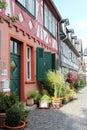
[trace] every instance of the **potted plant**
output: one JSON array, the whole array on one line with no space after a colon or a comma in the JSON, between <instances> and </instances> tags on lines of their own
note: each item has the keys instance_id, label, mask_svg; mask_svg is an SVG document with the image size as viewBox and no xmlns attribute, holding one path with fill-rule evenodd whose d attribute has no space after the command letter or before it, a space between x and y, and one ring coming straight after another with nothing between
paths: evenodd
<instances>
[{"instance_id":1,"label":"potted plant","mask_svg":"<svg viewBox=\"0 0 87 130\"><path fill-rule=\"evenodd\" d=\"M3 128L5 124L6 110L7 110L11 107L18 102L16 94L12 93L11 92L10 96L6 95L4 94L6 93L0 92L0 128Z\"/></svg>"},{"instance_id":2,"label":"potted plant","mask_svg":"<svg viewBox=\"0 0 87 130\"><path fill-rule=\"evenodd\" d=\"M39 108L49 108L50 106L51 100L50 96L46 95L43 95L40 100L39 104Z\"/></svg>"},{"instance_id":3,"label":"potted plant","mask_svg":"<svg viewBox=\"0 0 87 130\"><path fill-rule=\"evenodd\" d=\"M27 118L29 114L29 110L25 109L24 104L23 102L19 102L17 105L17 107L19 107L22 114L22 121L25 122L25 126L27 126L28 125Z\"/></svg>"},{"instance_id":4,"label":"potted plant","mask_svg":"<svg viewBox=\"0 0 87 130\"><path fill-rule=\"evenodd\" d=\"M5 124L5 122L6 112L5 114L6 109L5 98L6 100L5 95L3 92L0 92L0 128L3 128Z\"/></svg>"},{"instance_id":5,"label":"potted plant","mask_svg":"<svg viewBox=\"0 0 87 130\"><path fill-rule=\"evenodd\" d=\"M36 91L32 90L34 91L29 91L27 94L27 98L26 105L30 106L34 105L34 102L38 94L38 91Z\"/></svg>"},{"instance_id":6,"label":"potted plant","mask_svg":"<svg viewBox=\"0 0 87 130\"><path fill-rule=\"evenodd\" d=\"M18 106L14 106L10 108L6 111L6 117L5 124L5 128L8 130L24 130L25 124L22 120L22 112Z\"/></svg>"},{"instance_id":7,"label":"potted plant","mask_svg":"<svg viewBox=\"0 0 87 130\"><path fill-rule=\"evenodd\" d=\"M50 71L48 71L46 75L45 82L51 86L52 86L52 87L54 90L54 97L52 99L53 108L55 105L58 109L60 105L60 101L61 95L63 91L62 90L64 86L64 78L62 74L58 71L54 72Z\"/></svg>"}]
</instances>

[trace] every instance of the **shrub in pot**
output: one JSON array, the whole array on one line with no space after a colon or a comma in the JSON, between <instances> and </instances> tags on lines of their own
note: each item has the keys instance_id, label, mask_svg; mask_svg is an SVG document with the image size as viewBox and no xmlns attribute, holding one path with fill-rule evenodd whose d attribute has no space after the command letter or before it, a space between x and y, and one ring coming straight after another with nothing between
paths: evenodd
<instances>
[{"instance_id":1,"label":"shrub in pot","mask_svg":"<svg viewBox=\"0 0 87 130\"><path fill-rule=\"evenodd\" d=\"M6 110L6 102L5 104L6 100L6 97L4 93L2 92L0 92L0 113L4 113Z\"/></svg>"},{"instance_id":2,"label":"shrub in pot","mask_svg":"<svg viewBox=\"0 0 87 130\"><path fill-rule=\"evenodd\" d=\"M8 130L12 130L16 129L19 130L23 130L25 125L25 124L26 123L22 122L22 112L18 106L14 106L10 108L6 111L6 117L5 124L5 128Z\"/></svg>"},{"instance_id":3,"label":"shrub in pot","mask_svg":"<svg viewBox=\"0 0 87 130\"><path fill-rule=\"evenodd\" d=\"M5 124L6 110L7 110L11 107L18 102L16 94L12 93L11 92L10 96L5 95L5 93L1 92L0 93L0 128L3 128Z\"/></svg>"},{"instance_id":4,"label":"shrub in pot","mask_svg":"<svg viewBox=\"0 0 87 130\"><path fill-rule=\"evenodd\" d=\"M4 93L2 92L0 92L0 128L3 128L5 124L5 119L6 115L5 110L6 112L6 103L5 102L6 98Z\"/></svg>"},{"instance_id":5,"label":"shrub in pot","mask_svg":"<svg viewBox=\"0 0 87 130\"><path fill-rule=\"evenodd\" d=\"M7 109L8 109L18 102L18 99L15 93L11 93L10 96L6 95L4 94L6 93L0 92L0 113L5 113Z\"/></svg>"},{"instance_id":6,"label":"shrub in pot","mask_svg":"<svg viewBox=\"0 0 87 130\"><path fill-rule=\"evenodd\" d=\"M24 104L23 102L19 102L17 105L17 107L19 107L22 115L22 119L20 120L24 121L26 126L28 125L27 118L29 114L29 110L25 109Z\"/></svg>"}]
</instances>

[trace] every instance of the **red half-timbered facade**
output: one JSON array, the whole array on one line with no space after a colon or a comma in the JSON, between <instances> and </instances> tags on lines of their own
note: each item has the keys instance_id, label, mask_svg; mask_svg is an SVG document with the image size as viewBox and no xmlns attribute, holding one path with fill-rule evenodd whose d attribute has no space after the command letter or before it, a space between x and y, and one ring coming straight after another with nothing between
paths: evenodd
<instances>
[{"instance_id":1,"label":"red half-timbered facade","mask_svg":"<svg viewBox=\"0 0 87 130\"><path fill-rule=\"evenodd\" d=\"M53 70L58 69L58 22L60 18L58 11L55 7L54 3L50 0L20 0L6 0L8 6L4 9L0 9L0 91L11 92L16 92L19 97L20 100L23 101L26 99L26 95L28 91L40 89L39 82L42 82L44 79L44 73L50 69ZM12 22L12 18L13 16L17 17L18 15L19 20L15 22Z\"/></svg>"}]
</instances>

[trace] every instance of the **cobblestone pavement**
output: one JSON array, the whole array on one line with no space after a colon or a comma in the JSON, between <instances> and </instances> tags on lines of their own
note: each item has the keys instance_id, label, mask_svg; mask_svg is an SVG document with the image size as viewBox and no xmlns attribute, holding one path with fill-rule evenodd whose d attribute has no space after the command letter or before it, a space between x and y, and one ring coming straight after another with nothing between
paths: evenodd
<instances>
[{"instance_id":1,"label":"cobblestone pavement","mask_svg":"<svg viewBox=\"0 0 87 130\"><path fill-rule=\"evenodd\" d=\"M87 130L87 87L85 87L85 88L81 90L77 96L77 100L75 100L65 105L59 109L58 110L48 109L37 109L30 111L28 121L29 124L28 127L25 128L25 130Z\"/></svg>"}]
</instances>

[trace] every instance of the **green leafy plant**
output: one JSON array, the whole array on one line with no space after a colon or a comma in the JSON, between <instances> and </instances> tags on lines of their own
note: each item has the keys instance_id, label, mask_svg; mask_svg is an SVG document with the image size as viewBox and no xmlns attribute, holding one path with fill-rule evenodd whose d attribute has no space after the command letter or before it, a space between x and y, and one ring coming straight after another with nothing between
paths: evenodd
<instances>
[{"instance_id":1,"label":"green leafy plant","mask_svg":"<svg viewBox=\"0 0 87 130\"><path fill-rule=\"evenodd\" d=\"M22 120L25 121L28 116L29 112L29 110L26 110L23 102L19 102L19 103L15 105L20 109L22 117L21 121Z\"/></svg>"},{"instance_id":2,"label":"green leafy plant","mask_svg":"<svg viewBox=\"0 0 87 130\"><path fill-rule=\"evenodd\" d=\"M3 8L5 9L7 5L7 3L3 1L0 0L0 9L4 9Z\"/></svg>"},{"instance_id":3,"label":"green leafy plant","mask_svg":"<svg viewBox=\"0 0 87 130\"><path fill-rule=\"evenodd\" d=\"M48 95L49 97L49 94L47 90L45 89L42 90L42 95Z\"/></svg>"},{"instance_id":4,"label":"green leafy plant","mask_svg":"<svg viewBox=\"0 0 87 130\"><path fill-rule=\"evenodd\" d=\"M20 126L21 125L22 115L22 114L19 107L15 106L10 108L6 111L6 117L5 124L8 126L17 127L15 126Z\"/></svg>"},{"instance_id":5,"label":"green leafy plant","mask_svg":"<svg viewBox=\"0 0 87 130\"><path fill-rule=\"evenodd\" d=\"M47 95L43 95L40 100L41 102L45 102L45 101L49 103L51 103L51 98Z\"/></svg>"},{"instance_id":6,"label":"green leafy plant","mask_svg":"<svg viewBox=\"0 0 87 130\"><path fill-rule=\"evenodd\" d=\"M52 86L51 87L54 91L54 97L56 98L61 96L62 90L63 87L65 82L64 83L64 78L62 74L58 71L54 72L50 71L48 71L46 75L45 81L45 85L47 83L48 86Z\"/></svg>"},{"instance_id":7,"label":"green leafy plant","mask_svg":"<svg viewBox=\"0 0 87 130\"><path fill-rule=\"evenodd\" d=\"M74 85L75 89L79 89L84 87L85 85L85 81L83 77L79 76L78 79L77 83Z\"/></svg>"},{"instance_id":8,"label":"green leafy plant","mask_svg":"<svg viewBox=\"0 0 87 130\"><path fill-rule=\"evenodd\" d=\"M38 91L29 91L27 94L27 98L32 98L36 99L36 98L38 95Z\"/></svg>"},{"instance_id":9,"label":"green leafy plant","mask_svg":"<svg viewBox=\"0 0 87 130\"><path fill-rule=\"evenodd\" d=\"M19 21L19 17L17 16L10 16L10 14L8 14L8 17L13 23Z\"/></svg>"},{"instance_id":10,"label":"green leafy plant","mask_svg":"<svg viewBox=\"0 0 87 130\"><path fill-rule=\"evenodd\" d=\"M7 107L6 106L6 102L5 104L6 98L5 93L1 92L0 93L0 113L4 113L5 112Z\"/></svg>"},{"instance_id":11,"label":"green leafy plant","mask_svg":"<svg viewBox=\"0 0 87 130\"><path fill-rule=\"evenodd\" d=\"M0 92L0 113L3 113L1 112L5 113L7 109L8 109L18 102L18 99L15 93L11 93L9 96L7 95L4 94L6 93Z\"/></svg>"}]
</instances>

